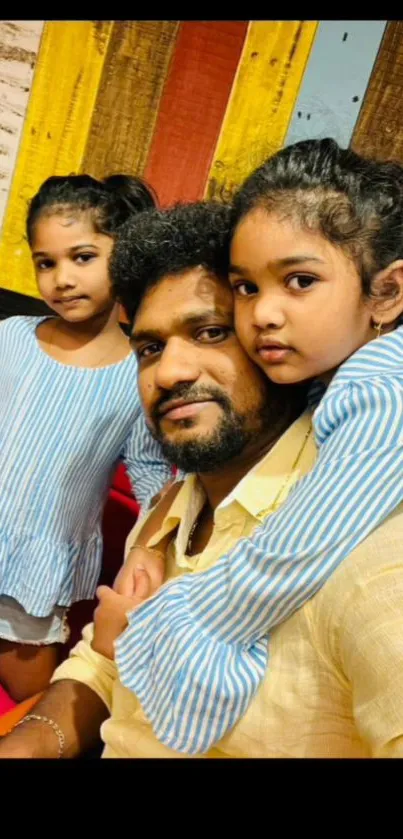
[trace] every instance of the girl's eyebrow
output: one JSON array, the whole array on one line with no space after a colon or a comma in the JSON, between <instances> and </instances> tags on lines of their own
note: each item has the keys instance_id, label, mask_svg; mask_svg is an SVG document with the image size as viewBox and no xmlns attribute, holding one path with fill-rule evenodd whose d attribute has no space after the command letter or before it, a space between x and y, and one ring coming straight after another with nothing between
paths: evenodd
<instances>
[{"instance_id":1,"label":"girl's eyebrow","mask_svg":"<svg viewBox=\"0 0 403 839\"><path fill-rule=\"evenodd\" d=\"M267 266L274 265L278 267L287 267L295 264L299 264L307 262L315 262L325 264L325 260L311 254L297 254L267 262ZM229 264L228 274L236 274L242 276L248 275L248 269L243 268L234 264Z\"/></svg>"},{"instance_id":2,"label":"girl's eyebrow","mask_svg":"<svg viewBox=\"0 0 403 839\"><path fill-rule=\"evenodd\" d=\"M82 248L91 248L98 249L98 246L94 243L80 243L72 247L68 250L74 251L78 250Z\"/></svg>"},{"instance_id":3,"label":"girl's eyebrow","mask_svg":"<svg viewBox=\"0 0 403 839\"><path fill-rule=\"evenodd\" d=\"M324 264L325 260L322 259L312 254L298 254L272 261L274 262L272 263L281 266L287 266L298 263L311 262L311 261L320 263Z\"/></svg>"},{"instance_id":4,"label":"girl's eyebrow","mask_svg":"<svg viewBox=\"0 0 403 839\"><path fill-rule=\"evenodd\" d=\"M228 273L230 273L242 275L246 273L245 270L240 267L239 267L234 264L230 264L228 268Z\"/></svg>"}]
</instances>

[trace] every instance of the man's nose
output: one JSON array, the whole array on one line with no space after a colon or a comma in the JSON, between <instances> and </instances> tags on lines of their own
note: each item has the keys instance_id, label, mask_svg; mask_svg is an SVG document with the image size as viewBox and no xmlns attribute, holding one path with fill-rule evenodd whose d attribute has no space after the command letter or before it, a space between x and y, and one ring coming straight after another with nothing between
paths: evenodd
<instances>
[{"instance_id":1,"label":"man's nose","mask_svg":"<svg viewBox=\"0 0 403 839\"><path fill-rule=\"evenodd\" d=\"M200 365L198 359L198 353L193 351L187 342L175 338L168 341L160 357L156 374L156 383L159 388L166 390L172 390L178 383L185 382L193 382L197 380L200 374Z\"/></svg>"}]
</instances>

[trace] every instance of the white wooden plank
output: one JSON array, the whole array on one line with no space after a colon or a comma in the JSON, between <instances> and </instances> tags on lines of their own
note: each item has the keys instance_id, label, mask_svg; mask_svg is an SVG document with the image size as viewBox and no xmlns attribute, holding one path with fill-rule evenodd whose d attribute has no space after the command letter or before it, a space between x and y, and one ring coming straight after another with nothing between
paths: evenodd
<instances>
[{"instance_id":1,"label":"white wooden plank","mask_svg":"<svg viewBox=\"0 0 403 839\"><path fill-rule=\"evenodd\" d=\"M331 137L337 140L342 147L347 147L350 141L385 29L386 21L374 20L360 21L321 21L319 25L298 98L297 98L285 141L286 145L305 139Z\"/></svg>"},{"instance_id":2,"label":"white wooden plank","mask_svg":"<svg viewBox=\"0 0 403 839\"><path fill-rule=\"evenodd\" d=\"M16 160L33 78L36 59L38 54L43 25L43 21L0 21L0 226L2 223Z\"/></svg>"}]
</instances>

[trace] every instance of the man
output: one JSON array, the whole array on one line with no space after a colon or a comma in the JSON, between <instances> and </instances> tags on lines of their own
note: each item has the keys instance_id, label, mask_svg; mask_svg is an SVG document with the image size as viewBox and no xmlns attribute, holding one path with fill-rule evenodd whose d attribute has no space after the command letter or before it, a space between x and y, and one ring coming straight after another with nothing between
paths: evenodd
<instances>
[{"instance_id":1,"label":"man","mask_svg":"<svg viewBox=\"0 0 403 839\"><path fill-rule=\"evenodd\" d=\"M132 223L115 255L113 268L132 324L132 341L139 360L139 385L148 422L172 461L190 473L174 499L161 528L147 544L157 545L164 535L172 534L167 563L167 577L208 568L282 502L294 481L311 469L315 456L308 409L300 415L300 391L273 388L244 354L233 332L231 295L216 254L221 252L227 221L225 211L200 205L145 215ZM401 607L403 591L403 564L400 558L403 532L403 511L401 507L343 563L315 597L270 635L270 671L243 718L207 757L340 757L403 756L403 617ZM101 727L105 757L182 757L157 741L135 695L123 685L113 658L113 641L124 627L131 600L102 589L94 626L87 627L79 644L54 675L53 683L33 711L41 718L26 721L0 743L1 757L71 757L94 745ZM139 524L127 542L127 548L136 540Z\"/></svg>"}]
</instances>

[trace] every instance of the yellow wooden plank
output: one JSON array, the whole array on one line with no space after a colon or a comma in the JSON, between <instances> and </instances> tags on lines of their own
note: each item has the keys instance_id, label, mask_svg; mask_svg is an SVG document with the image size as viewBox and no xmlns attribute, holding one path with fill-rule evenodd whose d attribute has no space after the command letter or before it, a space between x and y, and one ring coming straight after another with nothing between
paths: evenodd
<instances>
[{"instance_id":1,"label":"yellow wooden plank","mask_svg":"<svg viewBox=\"0 0 403 839\"><path fill-rule=\"evenodd\" d=\"M112 22L82 21L78 22L47 22L44 28L21 142L4 221L0 247L0 283L3 288L38 296L28 248L25 239L25 219L28 202L45 178L53 174L67 174L78 171L83 157L112 26Z\"/></svg>"},{"instance_id":2,"label":"yellow wooden plank","mask_svg":"<svg viewBox=\"0 0 403 839\"><path fill-rule=\"evenodd\" d=\"M249 27L237 73L210 171L205 195L211 198L229 198L245 177L267 157L282 147L318 25L316 21L251 21Z\"/></svg>"}]
</instances>

